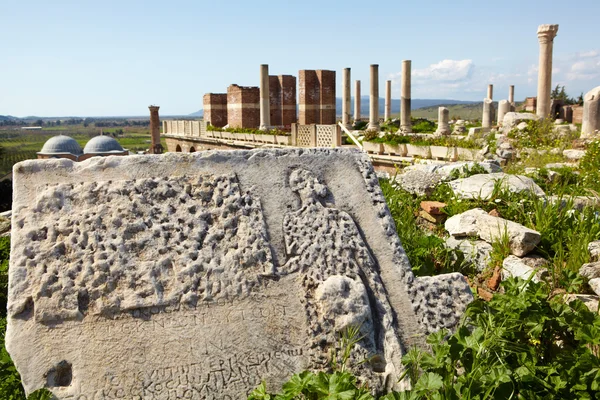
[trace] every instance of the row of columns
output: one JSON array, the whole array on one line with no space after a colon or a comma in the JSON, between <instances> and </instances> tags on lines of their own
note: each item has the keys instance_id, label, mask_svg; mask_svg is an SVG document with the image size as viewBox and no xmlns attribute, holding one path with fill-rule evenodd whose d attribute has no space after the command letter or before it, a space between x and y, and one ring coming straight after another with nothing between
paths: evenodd
<instances>
[{"instance_id":1,"label":"row of columns","mask_svg":"<svg viewBox=\"0 0 600 400\"><path fill-rule=\"evenodd\" d=\"M410 132L411 128L410 110L411 110L411 60L404 60L402 63L402 70L401 77L402 81L401 90L401 119L400 130L404 132ZM370 105L368 130L377 130L380 128L379 123L379 66L373 63L370 67ZM350 126L351 88L351 73L350 68L344 68L342 76L342 124L349 129ZM361 81L355 80L355 92L354 121L361 120ZM384 119L387 120L391 118L391 80L387 80L386 85L384 115Z\"/></svg>"}]
</instances>

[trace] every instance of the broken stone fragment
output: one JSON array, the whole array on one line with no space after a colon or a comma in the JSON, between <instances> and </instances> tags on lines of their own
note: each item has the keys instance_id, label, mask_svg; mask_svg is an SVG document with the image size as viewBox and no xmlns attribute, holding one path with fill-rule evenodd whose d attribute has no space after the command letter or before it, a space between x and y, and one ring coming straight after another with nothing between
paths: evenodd
<instances>
[{"instance_id":1,"label":"broken stone fragment","mask_svg":"<svg viewBox=\"0 0 600 400\"><path fill-rule=\"evenodd\" d=\"M588 250L590 255L591 261L600 261L600 240L588 243Z\"/></svg>"},{"instance_id":2,"label":"broken stone fragment","mask_svg":"<svg viewBox=\"0 0 600 400\"><path fill-rule=\"evenodd\" d=\"M589 263L583 265L580 269L579 271L579 275L588 279L600 278L600 261Z\"/></svg>"},{"instance_id":3,"label":"broken stone fragment","mask_svg":"<svg viewBox=\"0 0 600 400\"><path fill-rule=\"evenodd\" d=\"M480 208L476 208L454 216L448 219L445 224L445 228L452 236L459 237L465 236L478 237L491 244L495 241L502 240L505 234L509 242L511 254L518 256L523 256L532 251L541 239L540 233L515 222L490 215Z\"/></svg>"},{"instance_id":4,"label":"broken stone fragment","mask_svg":"<svg viewBox=\"0 0 600 400\"><path fill-rule=\"evenodd\" d=\"M445 215L444 211L443 213L443 209L446 205L445 203L437 201L422 201L420 204L421 209L428 213L432 215Z\"/></svg>"},{"instance_id":5,"label":"broken stone fragment","mask_svg":"<svg viewBox=\"0 0 600 400\"><path fill-rule=\"evenodd\" d=\"M502 267L502 279L504 280L510 277L520 278L526 280L530 279L534 282L538 282L541 280L546 278L548 274L547 270L543 268L534 268L526 264L521 258L511 255L504 259Z\"/></svg>"},{"instance_id":6,"label":"broken stone fragment","mask_svg":"<svg viewBox=\"0 0 600 400\"><path fill-rule=\"evenodd\" d=\"M595 278L590 280L589 279L588 285L589 283L590 288L594 291L596 295L600 295L600 278Z\"/></svg>"},{"instance_id":7,"label":"broken stone fragment","mask_svg":"<svg viewBox=\"0 0 600 400\"><path fill-rule=\"evenodd\" d=\"M521 175L514 175L502 173L493 173L489 174L479 174L464 178L455 180L449 183L457 197L464 199L477 199L488 200L492 197L495 187L499 184L502 189L507 190L513 193L524 192L530 192L538 196L545 196L544 192L531 178Z\"/></svg>"}]
</instances>

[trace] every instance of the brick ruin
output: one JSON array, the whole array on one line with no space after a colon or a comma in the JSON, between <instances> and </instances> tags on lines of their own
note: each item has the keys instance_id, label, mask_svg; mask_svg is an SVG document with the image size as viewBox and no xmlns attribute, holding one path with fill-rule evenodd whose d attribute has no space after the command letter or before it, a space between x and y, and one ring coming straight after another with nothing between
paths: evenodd
<instances>
[{"instance_id":1,"label":"brick ruin","mask_svg":"<svg viewBox=\"0 0 600 400\"><path fill-rule=\"evenodd\" d=\"M226 125L228 121L227 110L227 93L206 93L203 97L204 120L211 123L214 127L222 127Z\"/></svg>"},{"instance_id":2,"label":"brick ruin","mask_svg":"<svg viewBox=\"0 0 600 400\"><path fill-rule=\"evenodd\" d=\"M335 71L323 70L299 70L299 125L318 124L336 124L336 104Z\"/></svg>"},{"instance_id":3,"label":"brick ruin","mask_svg":"<svg viewBox=\"0 0 600 400\"><path fill-rule=\"evenodd\" d=\"M260 124L260 89L256 87L246 87L233 84L229 86L226 94L214 93L206 93L203 98L204 120L216 127L222 127L227 126L241 128L258 128ZM297 122L296 77L291 75L269 75L269 89L270 125L277 128L290 129L292 124ZM335 78L333 84L333 123L335 123Z\"/></svg>"}]
</instances>

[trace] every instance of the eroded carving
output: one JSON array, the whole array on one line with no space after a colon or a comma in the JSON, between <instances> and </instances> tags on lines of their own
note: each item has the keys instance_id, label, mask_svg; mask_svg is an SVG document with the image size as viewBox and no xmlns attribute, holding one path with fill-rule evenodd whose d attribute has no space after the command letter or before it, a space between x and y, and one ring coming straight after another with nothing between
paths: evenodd
<instances>
[{"instance_id":1,"label":"eroded carving","mask_svg":"<svg viewBox=\"0 0 600 400\"><path fill-rule=\"evenodd\" d=\"M88 314L112 314L128 310L185 303L193 306L199 302L247 296L261 285L262 280L275 274L260 202L249 194L241 192L236 176L232 175L143 179L135 181L101 182L50 185L40 190L34 205L18 222L19 233L30 240L15 252L13 266L16 270L11 281L9 312L14 317L33 307L36 321L79 319Z\"/></svg>"}]
</instances>

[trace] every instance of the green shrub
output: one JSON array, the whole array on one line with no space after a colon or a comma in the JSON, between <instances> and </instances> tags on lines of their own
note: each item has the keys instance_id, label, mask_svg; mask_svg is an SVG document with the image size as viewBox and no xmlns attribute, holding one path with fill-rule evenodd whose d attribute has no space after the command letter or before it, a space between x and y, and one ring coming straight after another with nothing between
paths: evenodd
<instances>
[{"instance_id":1,"label":"green shrub","mask_svg":"<svg viewBox=\"0 0 600 400\"><path fill-rule=\"evenodd\" d=\"M427 119L423 118L411 118L412 126L412 132L415 133L430 133L435 131L437 127L436 123Z\"/></svg>"},{"instance_id":2,"label":"green shrub","mask_svg":"<svg viewBox=\"0 0 600 400\"><path fill-rule=\"evenodd\" d=\"M555 131L555 125L553 120L549 118L543 118L545 119L531 120L527 120L527 127L521 131L515 127L507 134L511 138L516 139L516 143L518 147L541 148L564 147L568 147L573 140L579 137L579 133L576 132L572 132L565 136L559 136Z\"/></svg>"},{"instance_id":3,"label":"green shrub","mask_svg":"<svg viewBox=\"0 0 600 400\"><path fill-rule=\"evenodd\" d=\"M464 321L455 334L444 340L448 332L442 331L433 334L427 339L432 349L431 354L414 348L402 359L414 389L409 392L388 395L385 399L505 399L514 398L537 399L600 399L600 316L589 311L579 299L566 305L560 297L552 297L552 290L547 284L511 279L502 283L505 294L497 294L488 302L477 299L467 307Z\"/></svg>"},{"instance_id":4,"label":"green shrub","mask_svg":"<svg viewBox=\"0 0 600 400\"><path fill-rule=\"evenodd\" d=\"M588 147L585 156L580 160L579 167L581 171L583 185L597 192L600 192L600 140L594 140Z\"/></svg>"}]
</instances>

